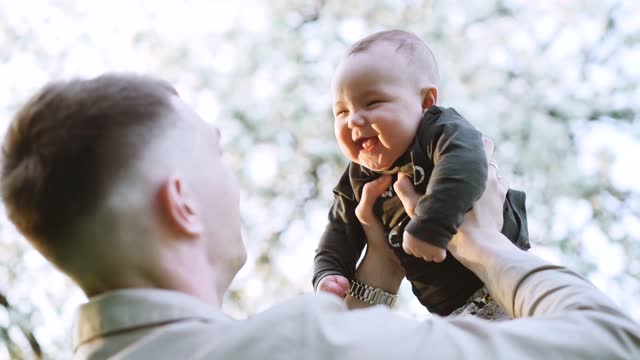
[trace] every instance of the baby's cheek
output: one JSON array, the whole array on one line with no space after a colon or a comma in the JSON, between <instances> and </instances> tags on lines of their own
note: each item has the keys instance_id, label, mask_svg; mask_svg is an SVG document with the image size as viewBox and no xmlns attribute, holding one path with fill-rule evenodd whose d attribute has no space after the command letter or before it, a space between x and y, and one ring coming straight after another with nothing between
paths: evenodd
<instances>
[{"instance_id":1,"label":"baby's cheek","mask_svg":"<svg viewBox=\"0 0 640 360\"><path fill-rule=\"evenodd\" d=\"M340 131L336 132L336 137L338 142L340 142L340 144L344 146L351 142L350 132L347 131L343 129Z\"/></svg>"},{"instance_id":2,"label":"baby's cheek","mask_svg":"<svg viewBox=\"0 0 640 360\"><path fill-rule=\"evenodd\" d=\"M359 151L351 140L350 135L347 139L343 138L339 139L340 146L342 150L344 155L348 158L353 161L358 158Z\"/></svg>"},{"instance_id":3,"label":"baby's cheek","mask_svg":"<svg viewBox=\"0 0 640 360\"><path fill-rule=\"evenodd\" d=\"M345 135L348 131L348 127L345 126L341 124L335 124L334 127L334 134L337 140L341 142L342 142L345 137Z\"/></svg>"}]
</instances>

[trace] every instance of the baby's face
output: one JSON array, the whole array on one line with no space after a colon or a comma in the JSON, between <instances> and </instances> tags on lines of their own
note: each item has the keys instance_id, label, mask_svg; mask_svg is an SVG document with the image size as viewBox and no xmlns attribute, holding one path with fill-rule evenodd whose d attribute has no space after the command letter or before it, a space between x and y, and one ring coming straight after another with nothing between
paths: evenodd
<instances>
[{"instance_id":1,"label":"baby's face","mask_svg":"<svg viewBox=\"0 0 640 360\"><path fill-rule=\"evenodd\" d=\"M390 44L377 44L371 48L346 57L336 71L333 82L333 106L335 121L335 135L345 156L352 161L376 171L388 169L408 148L414 139L422 114L422 101L417 83L411 76L408 63Z\"/></svg>"}]
</instances>

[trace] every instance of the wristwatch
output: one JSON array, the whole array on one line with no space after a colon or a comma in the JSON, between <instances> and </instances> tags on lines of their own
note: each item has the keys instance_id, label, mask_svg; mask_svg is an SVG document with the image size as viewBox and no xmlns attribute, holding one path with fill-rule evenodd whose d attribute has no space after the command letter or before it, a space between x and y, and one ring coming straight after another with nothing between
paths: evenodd
<instances>
[{"instance_id":1,"label":"wristwatch","mask_svg":"<svg viewBox=\"0 0 640 360\"><path fill-rule=\"evenodd\" d=\"M352 280L350 289L348 294L359 300L371 305L384 305L391 308L395 305L398 296L394 294L389 293L379 288L375 288L361 282L357 280Z\"/></svg>"}]
</instances>

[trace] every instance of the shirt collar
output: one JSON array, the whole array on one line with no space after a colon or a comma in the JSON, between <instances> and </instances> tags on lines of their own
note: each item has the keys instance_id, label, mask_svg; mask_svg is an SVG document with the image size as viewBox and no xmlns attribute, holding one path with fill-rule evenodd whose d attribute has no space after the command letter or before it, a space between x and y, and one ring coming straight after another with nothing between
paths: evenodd
<instances>
[{"instance_id":1,"label":"shirt collar","mask_svg":"<svg viewBox=\"0 0 640 360\"><path fill-rule=\"evenodd\" d=\"M180 321L191 320L208 322L213 321L232 321L219 310L189 295L175 291L156 289L124 289L108 292L91 298L78 309L74 332L73 345L74 351L82 344L96 338L146 327Z\"/></svg>"},{"instance_id":2,"label":"shirt collar","mask_svg":"<svg viewBox=\"0 0 640 360\"><path fill-rule=\"evenodd\" d=\"M366 183L376 179L382 175L388 174L393 175L402 172L414 178L413 149L415 146L415 139L413 144L412 144L410 149L397 159L389 170L375 171L358 164L352 162L349 167L349 181L348 185L342 182L336 186L334 190L345 195L353 191L355 201L359 203L362 192L362 189Z\"/></svg>"}]
</instances>

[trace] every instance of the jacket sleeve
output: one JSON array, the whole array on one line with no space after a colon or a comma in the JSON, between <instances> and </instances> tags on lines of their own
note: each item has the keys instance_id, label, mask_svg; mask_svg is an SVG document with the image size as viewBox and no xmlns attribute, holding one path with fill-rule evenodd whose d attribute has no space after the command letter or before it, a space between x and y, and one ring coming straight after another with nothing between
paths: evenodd
<instances>
[{"instance_id":1,"label":"jacket sleeve","mask_svg":"<svg viewBox=\"0 0 640 360\"><path fill-rule=\"evenodd\" d=\"M328 224L323 233L315 255L314 264L314 273L312 281L315 289L322 278L328 275L342 275L352 280L355 270L356 264L366 243L366 237L358 219L355 215L356 203L349 187L340 185L348 181L348 170L334 192L334 199L328 217Z\"/></svg>"},{"instance_id":2,"label":"jacket sleeve","mask_svg":"<svg viewBox=\"0 0 640 360\"><path fill-rule=\"evenodd\" d=\"M428 159L432 161L434 166L425 194L419 199L414 216L405 229L415 237L438 247L445 248L463 221L464 215L473 205L482 194L486 185L487 171L487 161L480 132L453 109L449 108L435 115L420 127L418 135Z\"/></svg>"}]
</instances>

